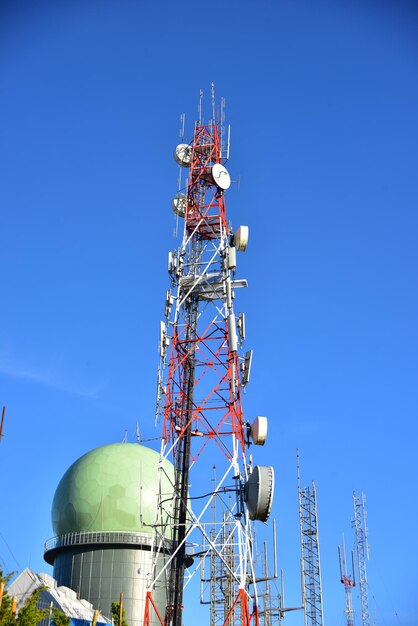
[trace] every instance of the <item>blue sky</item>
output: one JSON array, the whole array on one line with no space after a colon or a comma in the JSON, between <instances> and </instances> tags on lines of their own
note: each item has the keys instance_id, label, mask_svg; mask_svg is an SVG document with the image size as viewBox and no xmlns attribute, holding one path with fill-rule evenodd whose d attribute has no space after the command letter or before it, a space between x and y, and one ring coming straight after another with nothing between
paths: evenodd
<instances>
[{"instance_id":1,"label":"blue sky","mask_svg":"<svg viewBox=\"0 0 418 626\"><path fill-rule=\"evenodd\" d=\"M217 97L225 96L233 135L229 170L235 182L227 195L227 211L235 226L249 224L250 240L246 254L239 257L239 275L248 279L249 289L236 295L247 317L247 346L254 349L252 379L244 400L247 418L260 414L269 416L270 437L257 462L276 467L276 491L273 514L278 519L279 565L285 569L287 604L300 603L296 448L300 448L303 483L317 482L325 623L344 624L344 591L339 579L337 547L343 530L351 548L352 490L366 492L371 550L369 565L370 605L379 625L412 626L418 619L413 522L417 517L415 448L417 436L418 318L417 278L418 171L418 7L412 2L301 1L202 3L92 0L65 2L2 1L0 8L0 222L1 244L0 404L8 405L0 448L0 469L3 479L0 558L8 572L29 565L38 571L49 571L43 560L43 542L52 535L50 507L56 485L67 467L90 448L134 436L137 420L144 438L159 437L153 426L159 319L163 316L167 252L176 246L170 202L176 190L177 168L172 158L182 111L190 137L201 87L209 104L210 82L215 80ZM304 623L300 613L287 617L288 626Z\"/></svg>"}]
</instances>

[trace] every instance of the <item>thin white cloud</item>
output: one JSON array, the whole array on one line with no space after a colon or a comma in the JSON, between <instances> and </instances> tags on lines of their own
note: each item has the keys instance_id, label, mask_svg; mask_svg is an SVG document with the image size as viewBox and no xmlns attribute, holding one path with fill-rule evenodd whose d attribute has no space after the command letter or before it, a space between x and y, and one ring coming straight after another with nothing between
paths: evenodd
<instances>
[{"instance_id":1,"label":"thin white cloud","mask_svg":"<svg viewBox=\"0 0 418 626\"><path fill-rule=\"evenodd\" d=\"M13 378L24 380L37 384L47 386L59 391L89 398L98 398L99 386L94 386L87 388L82 388L67 383L60 380L58 376L44 371L25 368L12 363L0 356L0 374Z\"/></svg>"}]
</instances>

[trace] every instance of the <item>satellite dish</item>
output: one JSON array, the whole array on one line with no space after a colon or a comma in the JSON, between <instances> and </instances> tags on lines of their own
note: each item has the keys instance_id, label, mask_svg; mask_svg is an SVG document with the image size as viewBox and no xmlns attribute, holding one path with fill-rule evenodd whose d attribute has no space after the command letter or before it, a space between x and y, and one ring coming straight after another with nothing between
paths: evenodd
<instances>
[{"instance_id":1,"label":"satellite dish","mask_svg":"<svg viewBox=\"0 0 418 626\"><path fill-rule=\"evenodd\" d=\"M187 202L187 198L186 194L178 192L174 197L172 201L172 208L174 212L175 213L179 216L181 217L185 217Z\"/></svg>"},{"instance_id":2,"label":"satellite dish","mask_svg":"<svg viewBox=\"0 0 418 626\"><path fill-rule=\"evenodd\" d=\"M183 143L178 145L175 149L174 154L174 158L178 165L184 167L188 167L190 166L192 151L192 147L188 144Z\"/></svg>"},{"instance_id":3,"label":"satellite dish","mask_svg":"<svg viewBox=\"0 0 418 626\"><path fill-rule=\"evenodd\" d=\"M230 186L231 182L230 176L228 172L224 166L219 163L215 163L212 167L212 176L216 184L219 188L223 190L227 190Z\"/></svg>"},{"instance_id":4,"label":"satellite dish","mask_svg":"<svg viewBox=\"0 0 418 626\"><path fill-rule=\"evenodd\" d=\"M270 466L256 466L245 485L244 490L244 499L246 503L250 519L266 522L270 514L272 505L274 488L274 469Z\"/></svg>"}]
</instances>

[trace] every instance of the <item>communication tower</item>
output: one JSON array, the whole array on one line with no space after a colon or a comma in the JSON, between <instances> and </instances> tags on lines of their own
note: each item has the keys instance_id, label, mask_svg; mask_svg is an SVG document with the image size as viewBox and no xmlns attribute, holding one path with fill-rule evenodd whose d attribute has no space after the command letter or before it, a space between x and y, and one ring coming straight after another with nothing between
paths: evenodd
<instances>
[{"instance_id":1,"label":"communication tower","mask_svg":"<svg viewBox=\"0 0 418 626\"><path fill-rule=\"evenodd\" d=\"M267 419L262 416L256 417L251 425L243 416L242 391L250 381L252 350L244 350L246 332L245 313L236 314L234 307L235 292L247 286L247 280L236 277L237 253L246 251L249 227L241 226L234 232L227 219L225 197L232 181L224 163L229 159L230 130L224 130L224 100L218 113L215 109L214 87L212 83L211 118L206 122L202 114L202 91L192 139L188 144L184 139L184 115L180 134L181 142L173 153L179 168L178 190L171 204L178 222L183 219L182 238L179 247L168 255L169 290L165 294L165 320L160 322L160 362L158 376L156 421L162 423L162 436L159 475L164 476L165 460L172 460L175 467L174 496L160 488L153 537L154 568L150 572L143 625L182 626L184 588L194 588L192 580L195 575L201 579L201 602L210 605L212 626L258 626L260 618L255 562L253 520L267 521L272 505L274 478L273 467L253 465L248 450L250 444L263 445L267 434ZM166 587L166 608L161 612L154 600L154 590L162 585ZM217 479L211 478L214 461L217 467ZM156 566L162 554L165 559L164 567ZM187 181L182 185L182 171L187 171Z\"/></svg>"},{"instance_id":2,"label":"communication tower","mask_svg":"<svg viewBox=\"0 0 418 626\"><path fill-rule=\"evenodd\" d=\"M345 614L346 612L346 626L354 626L354 612L352 602L352 588L356 586L354 571L354 555L352 551L351 555L352 567L352 572L351 576L348 575L347 570L345 550L344 536L343 534L342 543L342 550L338 547L340 570L340 580L345 589L346 605Z\"/></svg>"},{"instance_id":3,"label":"communication tower","mask_svg":"<svg viewBox=\"0 0 418 626\"><path fill-rule=\"evenodd\" d=\"M359 583L361 604L362 620L362 626L370 626L370 616L368 598L368 585L366 565L366 561L369 557L368 534L366 519L367 515L365 507L366 498L364 493L357 495L354 491L353 496L353 503L354 511L353 524L355 531L357 559L359 574Z\"/></svg>"},{"instance_id":4,"label":"communication tower","mask_svg":"<svg viewBox=\"0 0 418 626\"><path fill-rule=\"evenodd\" d=\"M317 509L316 498L316 488L313 480L312 485L301 489L300 473L299 450L297 456L298 487L301 546L302 604L304 608L305 622L305 626L323 626L324 622L323 616L321 575Z\"/></svg>"}]
</instances>

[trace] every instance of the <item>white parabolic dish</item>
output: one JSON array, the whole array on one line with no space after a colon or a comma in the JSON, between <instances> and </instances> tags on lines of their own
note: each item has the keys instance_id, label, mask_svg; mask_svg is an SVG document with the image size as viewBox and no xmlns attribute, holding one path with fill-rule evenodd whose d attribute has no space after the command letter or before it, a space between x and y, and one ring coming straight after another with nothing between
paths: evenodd
<instances>
[{"instance_id":1,"label":"white parabolic dish","mask_svg":"<svg viewBox=\"0 0 418 626\"><path fill-rule=\"evenodd\" d=\"M191 160L192 148L190 145L182 143L178 145L175 149L174 154L174 158L177 163L182 167L189 167Z\"/></svg>"},{"instance_id":2,"label":"white parabolic dish","mask_svg":"<svg viewBox=\"0 0 418 626\"><path fill-rule=\"evenodd\" d=\"M212 167L212 174L214 181L218 187L222 189L222 190L226 190L230 187L231 181L229 173L223 165L219 163L215 163Z\"/></svg>"},{"instance_id":3,"label":"white parabolic dish","mask_svg":"<svg viewBox=\"0 0 418 626\"><path fill-rule=\"evenodd\" d=\"M172 208L174 212L175 213L181 217L185 217L186 210L187 204L187 198L186 194L180 192L175 195L172 201Z\"/></svg>"}]
</instances>

